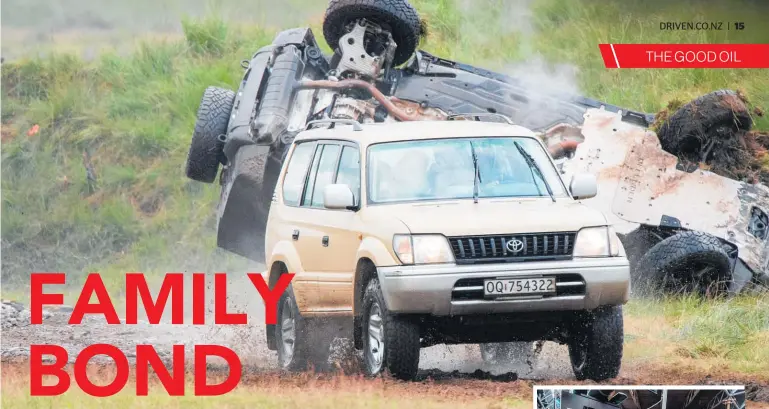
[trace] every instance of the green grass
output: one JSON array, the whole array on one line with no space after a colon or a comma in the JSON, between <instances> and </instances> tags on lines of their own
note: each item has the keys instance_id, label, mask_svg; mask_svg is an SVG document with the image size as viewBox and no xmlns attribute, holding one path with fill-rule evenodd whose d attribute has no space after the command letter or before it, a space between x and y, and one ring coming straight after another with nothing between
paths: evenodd
<instances>
[{"instance_id":1,"label":"green grass","mask_svg":"<svg viewBox=\"0 0 769 409\"><path fill-rule=\"evenodd\" d=\"M8 284L24 279L31 271L65 271L76 276L92 271L121 273L135 271L162 273L168 268L176 270L224 268L227 257L214 251L215 239L211 232L218 189L184 180L183 164L202 89L209 85L234 86L243 72L236 62L272 38L257 28L247 32L237 31L216 20L184 24L189 37L183 42L142 43L130 58L107 53L91 64L65 54L22 61L3 66L3 116L15 137L2 145L2 202L3 280ZM83 157L88 151L96 176L95 186L89 186ZM40 132L28 137L26 131L36 124L40 126Z\"/></svg>"},{"instance_id":2,"label":"green grass","mask_svg":"<svg viewBox=\"0 0 769 409\"><path fill-rule=\"evenodd\" d=\"M629 330L630 336L626 337L626 359L631 362L638 360L658 360L669 365L698 363L707 366L719 366L735 372L759 375L769 380L769 350L765 347L769 339L769 296L765 293L742 295L734 298L721 300L705 300L694 296L665 298L660 300L632 300L626 307L626 325L630 323Z\"/></svg>"},{"instance_id":3,"label":"green grass","mask_svg":"<svg viewBox=\"0 0 769 409\"><path fill-rule=\"evenodd\" d=\"M2 277L4 285L24 286L31 271L67 271L73 281L94 270L114 278L112 286L119 287L124 272L221 271L246 268L246 262L215 249L214 214L219 188L185 180L182 170L200 96L208 85L236 88L242 73L239 62L271 40L278 25L308 21L319 38L323 2L293 0L285 5L297 12L285 20L271 19L268 27L234 24L238 1L222 1L205 6L230 20L211 15L201 20L190 16L174 20L182 36L139 42L129 55L107 51L88 61L75 54L57 53L6 62L3 66L2 223ZM567 87L620 106L651 112L661 109L672 99L686 100L718 88L742 88L755 104L769 107L769 74L754 70L605 70L596 44L605 42L768 42L769 29L761 19L768 7L758 2L648 1L638 5L620 1L594 1L534 0L529 10L502 0L414 0L414 4L429 24L430 35L421 47L441 56L530 78L533 91L545 86ZM172 9L180 5L171 0L141 1L130 11L106 5L72 7L79 16L90 10L114 26L137 16L140 9ZM661 32L658 21L689 20L745 21L745 32ZM10 12L19 16L43 4L39 0L4 4L4 24ZM40 14L40 22L18 19L8 22L13 29L64 21L47 12ZM98 180L90 185L83 162L84 151L89 154ZM755 118L758 129L769 129L768 118ZM158 21L145 30L163 32L164 26ZM264 17L267 12L256 7L250 15ZM41 130L27 137L27 130L37 124Z\"/></svg>"}]
</instances>

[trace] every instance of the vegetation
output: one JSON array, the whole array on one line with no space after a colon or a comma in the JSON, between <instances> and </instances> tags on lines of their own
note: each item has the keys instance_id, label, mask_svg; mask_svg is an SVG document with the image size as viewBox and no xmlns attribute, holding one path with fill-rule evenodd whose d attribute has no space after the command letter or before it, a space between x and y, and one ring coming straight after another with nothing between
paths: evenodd
<instances>
[{"instance_id":1,"label":"vegetation","mask_svg":"<svg viewBox=\"0 0 769 409\"><path fill-rule=\"evenodd\" d=\"M769 351L766 347L769 337L769 298L765 291L761 293L745 294L739 297L721 300L707 300L692 296L667 298L659 300L633 300L626 306L626 342L625 361L632 365L647 362L659 363L658 370L684 370L690 368L711 373L715 372L753 374L769 382Z\"/></svg>"}]
</instances>

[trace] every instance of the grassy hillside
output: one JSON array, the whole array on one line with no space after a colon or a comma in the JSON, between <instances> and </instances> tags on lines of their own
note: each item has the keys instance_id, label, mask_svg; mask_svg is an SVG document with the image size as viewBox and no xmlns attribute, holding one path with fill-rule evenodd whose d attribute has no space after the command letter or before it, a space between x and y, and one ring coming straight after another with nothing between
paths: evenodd
<instances>
[{"instance_id":1,"label":"grassy hillside","mask_svg":"<svg viewBox=\"0 0 769 409\"><path fill-rule=\"evenodd\" d=\"M218 271L246 268L244 260L215 250L214 213L219 187L186 181L182 171L199 99L208 84L235 88L242 72L239 62L272 39L275 30L209 16L205 19L183 20L181 36L142 42L128 55L105 51L87 62L80 54L50 53L45 56L7 61L2 66L2 283L23 285L31 271L66 271L75 277L89 271L123 273L127 271ZM423 48L435 54L510 73L528 80L533 91L547 87L572 90L633 109L656 112L672 99L686 100L717 88L741 88L757 106L769 106L769 75L758 70L605 70L596 44L603 42L769 42L769 29L762 20L769 10L762 2L647 1L635 6L621 1L592 1L538 0L530 2L447 0L413 2L431 28ZM745 32L660 32L659 21L745 21ZM318 32L325 2L296 1L286 3L306 11L304 19ZM15 9L3 4L3 20L21 24L35 1L16 3ZM107 21L119 21L115 11L104 5L89 10ZM133 8L170 7L171 0L134 3ZM28 26L59 20L41 13L40 23L30 20ZM756 118L756 127L769 130L769 118ZM96 181L87 178L86 166L92 168ZM14 45L3 43L4 50Z\"/></svg>"}]
</instances>

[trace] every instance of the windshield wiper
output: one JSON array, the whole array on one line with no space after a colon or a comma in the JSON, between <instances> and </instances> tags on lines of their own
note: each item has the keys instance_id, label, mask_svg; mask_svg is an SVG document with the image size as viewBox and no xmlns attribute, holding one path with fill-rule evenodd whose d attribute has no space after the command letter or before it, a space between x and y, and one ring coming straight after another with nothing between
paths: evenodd
<instances>
[{"instance_id":1,"label":"windshield wiper","mask_svg":"<svg viewBox=\"0 0 769 409\"><path fill-rule=\"evenodd\" d=\"M547 191L549 195L553 202L556 202L553 192L551 188L545 178L540 168L536 162L531 156L516 140L514 143L519 152L524 158L531 169L536 172L544 184ZM536 186L536 181L534 181L534 182Z\"/></svg>"},{"instance_id":2,"label":"windshield wiper","mask_svg":"<svg viewBox=\"0 0 769 409\"><path fill-rule=\"evenodd\" d=\"M478 203L479 193L479 184L482 183L479 168L477 155L472 142L470 142L471 151L474 168L473 196L474 203Z\"/></svg>"}]
</instances>

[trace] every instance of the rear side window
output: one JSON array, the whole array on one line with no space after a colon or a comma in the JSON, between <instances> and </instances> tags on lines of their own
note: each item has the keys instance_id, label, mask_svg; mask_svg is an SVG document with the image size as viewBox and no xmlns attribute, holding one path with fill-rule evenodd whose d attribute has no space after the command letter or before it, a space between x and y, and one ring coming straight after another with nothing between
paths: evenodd
<instances>
[{"instance_id":1,"label":"rear side window","mask_svg":"<svg viewBox=\"0 0 769 409\"><path fill-rule=\"evenodd\" d=\"M323 192L325 187L333 182L339 157L340 145L325 145L319 162L317 171L312 189L313 193L312 194L311 207L323 207Z\"/></svg>"},{"instance_id":2,"label":"rear side window","mask_svg":"<svg viewBox=\"0 0 769 409\"><path fill-rule=\"evenodd\" d=\"M283 200L286 205L298 206L301 198L309 165L312 159L315 148L315 143L303 143L296 146L291 156L283 183Z\"/></svg>"}]
</instances>

